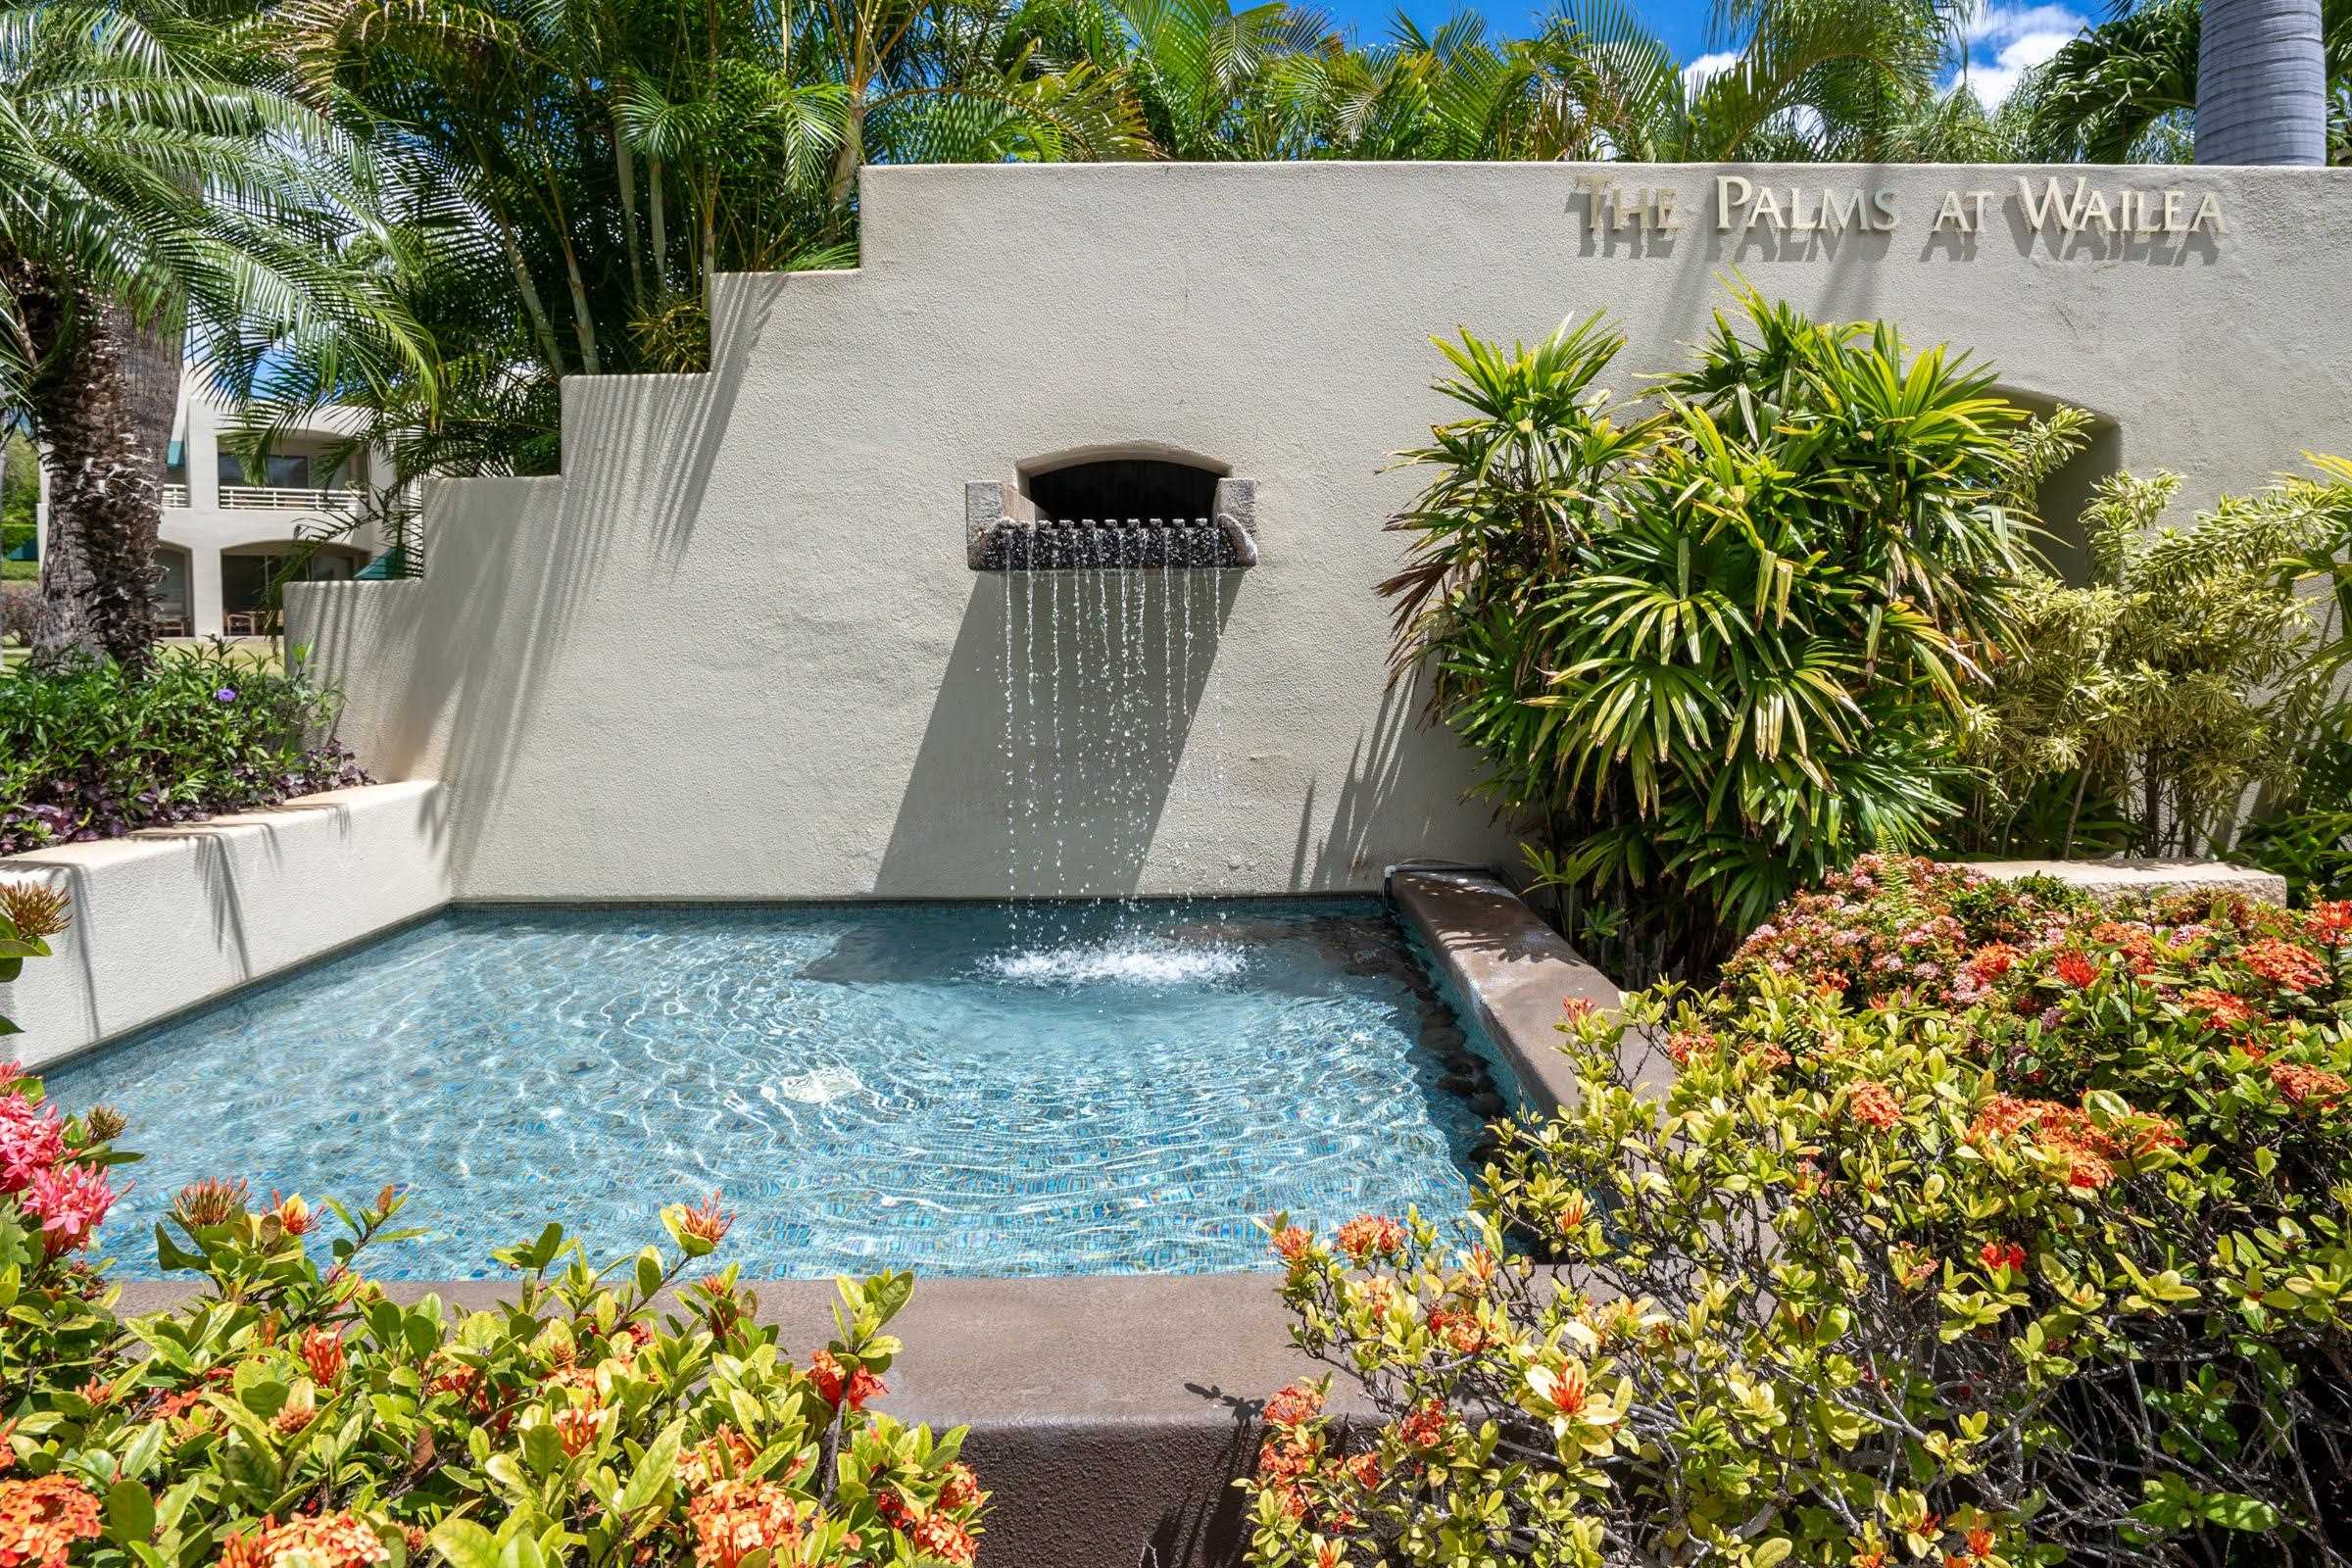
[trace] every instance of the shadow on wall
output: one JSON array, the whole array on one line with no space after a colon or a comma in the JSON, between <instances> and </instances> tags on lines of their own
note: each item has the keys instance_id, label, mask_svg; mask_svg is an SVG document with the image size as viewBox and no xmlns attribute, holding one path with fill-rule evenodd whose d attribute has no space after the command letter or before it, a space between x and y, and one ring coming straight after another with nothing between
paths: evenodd
<instances>
[{"instance_id":1,"label":"shadow on wall","mask_svg":"<svg viewBox=\"0 0 2352 1568\"><path fill-rule=\"evenodd\" d=\"M363 677L383 688L369 707L378 730L345 737L381 777L408 778L429 770L437 726L447 729L438 773L462 783L470 800L436 823L436 844L462 887L521 755L546 682L577 636L578 612L615 551L648 547L654 568L674 567L689 546L713 466L723 447L750 355L790 276L724 280L711 341L722 350L707 373L568 378L564 383L566 430L595 429L598 440L565 450L562 477L438 481L425 509L434 526L426 551L426 581L296 585L300 626L325 679L349 688ZM614 668L612 690L628 694L627 670ZM624 664L628 650L615 647L594 656ZM422 604L396 605L391 596L416 596ZM626 722L625 704L615 703L614 722ZM584 418L573 402L597 409Z\"/></svg>"},{"instance_id":2,"label":"shadow on wall","mask_svg":"<svg viewBox=\"0 0 2352 1568\"><path fill-rule=\"evenodd\" d=\"M1161 885L1194 871L1207 882L1222 880L1214 844L1188 842L1184 823L1213 820L1225 791L1227 765L1210 708L1206 745L1193 745L1219 642L1248 573L1236 570L1064 570L977 574L875 877L874 892L885 897L940 894L942 867L955 867L972 896L1120 897L1143 891L1148 862ZM1162 841L1162 823L1179 793L1187 797L1172 841Z\"/></svg>"}]
</instances>

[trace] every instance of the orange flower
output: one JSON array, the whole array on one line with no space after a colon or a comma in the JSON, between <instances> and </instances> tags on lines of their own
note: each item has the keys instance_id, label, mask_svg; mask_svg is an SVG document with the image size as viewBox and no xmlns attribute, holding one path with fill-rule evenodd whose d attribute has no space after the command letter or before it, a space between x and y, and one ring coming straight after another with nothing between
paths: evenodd
<instances>
[{"instance_id":1,"label":"orange flower","mask_svg":"<svg viewBox=\"0 0 2352 1568\"><path fill-rule=\"evenodd\" d=\"M753 1444L735 1427L730 1423L720 1427L707 1439L689 1448L680 1456L677 1473L688 1494L698 1492L717 1482L740 1474L757 1456Z\"/></svg>"},{"instance_id":2,"label":"orange flower","mask_svg":"<svg viewBox=\"0 0 2352 1568\"><path fill-rule=\"evenodd\" d=\"M2181 1002L2184 1006L2204 1014L2210 1028L2228 1030L2250 1021L2253 1015L2252 1004L2231 993L2209 987L2193 987L2182 993Z\"/></svg>"},{"instance_id":3,"label":"orange flower","mask_svg":"<svg viewBox=\"0 0 2352 1568\"><path fill-rule=\"evenodd\" d=\"M280 1409L271 1422L272 1429L281 1436L292 1436L307 1428L317 1414L317 1407L313 1405L288 1403Z\"/></svg>"},{"instance_id":4,"label":"orange flower","mask_svg":"<svg viewBox=\"0 0 2352 1568\"><path fill-rule=\"evenodd\" d=\"M1396 1429L1399 1440L1408 1447L1417 1448L1433 1447L1446 1439L1451 1423L1450 1413L1441 1404L1432 1399L1416 1407L1399 1422Z\"/></svg>"},{"instance_id":5,"label":"orange flower","mask_svg":"<svg viewBox=\"0 0 2352 1568\"><path fill-rule=\"evenodd\" d=\"M721 1195L714 1191L701 1205L684 1207L680 1221L680 1229L687 1235L714 1247L724 1240L736 1218L734 1212L720 1209Z\"/></svg>"},{"instance_id":6,"label":"orange flower","mask_svg":"<svg viewBox=\"0 0 2352 1568\"><path fill-rule=\"evenodd\" d=\"M373 1529L349 1510L328 1514L292 1516L281 1524L267 1516L259 1529L221 1542L220 1568L289 1568L297 1562L308 1568L366 1568L388 1559L390 1552Z\"/></svg>"},{"instance_id":7,"label":"orange flower","mask_svg":"<svg viewBox=\"0 0 2352 1568\"><path fill-rule=\"evenodd\" d=\"M2069 950L2058 956L2053 965L2054 971L2060 979L2076 989L2085 988L2095 980L2099 973L2099 965L2087 956L2077 951Z\"/></svg>"},{"instance_id":8,"label":"orange flower","mask_svg":"<svg viewBox=\"0 0 2352 1568\"><path fill-rule=\"evenodd\" d=\"M911 1534L914 1543L921 1551L960 1568L973 1562L976 1548L971 1534L946 1513L932 1512L916 1522Z\"/></svg>"},{"instance_id":9,"label":"orange flower","mask_svg":"<svg viewBox=\"0 0 2352 1568\"><path fill-rule=\"evenodd\" d=\"M1402 1252L1407 1236L1401 1223L1388 1216L1362 1215L1348 1221L1340 1228L1335 1238L1337 1246L1357 1266L1364 1266L1374 1255L1393 1256Z\"/></svg>"},{"instance_id":10,"label":"orange flower","mask_svg":"<svg viewBox=\"0 0 2352 1568\"><path fill-rule=\"evenodd\" d=\"M297 1237L305 1235L315 1227L317 1215L299 1195L281 1197L273 1191L270 1216L277 1220L284 1234Z\"/></svg>"},{"instance_id":11,"label":"orange flower","mask_svg":"<svg viewBox=\"0 0 2352 1568\"><path fill-rule=\"evenodd\" d=\"M2246 968L2283 990L2298 993L2308 990L2325 980L2328 972L2326 964L2319 956L2300 945L2276 938L2263 938L2245 945L2238 957Z\"/></svg>"},{"instance_id":12,"label":"orange flower","mask_svg":"<svg viewBox=\"0 0 2352 1568\"><path fill-rule=\"evenodd\" d=\"M948 1464L938 1494L938 1506L948 1509L960 1508L979 1499L981 1494L975 1473L966 1465L958 1461Z\"/></svg>"},{"instance_id":13,"label":"orange flower","mask_svg":"<svg viewBox=\"0 0 2352 1568\"><path fill-rule=\"evenodd\" d=\"M1973 1141L1984 1142L2030 1130L2037 1143L2068 1157L2070 1186L2090 1191L2105 1187L2114 1177L2114 1161L2127 1155L2144 1156L2161 1148L2181 1148L2182 1141L2168 1121L2155 1115L2138 1114L2117 1127L2129 1140L2121 1144L2112 1133L2099 1127L2085 1111L2051 1102L1998 1094L1980 1107L1969 1132Z\"/></svg>"},{"instance_id":14,"label":"orange flower","mask_svg":"<svg viewBox=\"0 0 2352 1568\"><path fill-rule=\"evenodd\" d=\"M1570 997L1563 1000L1562 1009L1565 1021L1572 1026L1580 1023L1599 1010L1597 1004L1591 999L1583 997Z\"/></svg>"},{"instance_id":15,"label":"orange flower","mask_svg":"<svg viewBox=\"0 0 2352 1568\"><path fill-rule=\"evenodd\" d=\"M338 1379L345 1366L345 1348L341 1333L318 1327L305 1330L300 1343L300 1354L314 1381L322 1387L330 1386Z\"/></svg>"},{"instance_id":16,"label":"orange flower","mask_svg":"<svg viewBox=\"0 0 2352 1568\"><path fill-rule=\"evenodd\" d=\"M1901 1118L1901 1104L1886 1085L1874 1080L1860 1080L1850 1088L1846 1111L1857 1121L1875 1130L1884 1131L1896 1126Z\"/></svg>"},{"instance_id":17,"label":"orange flower","mask_svg":"<svg viewBox=\"0 0 2352 1568\"><path fill-rule=\"evenodd\" d=\"M0 1568L65 1568L70 1550L79 1542L98 1538L103 1531L100 1502L80 1481L54 1473L29 1479L0 1481Z\"/></svg>"},{"instance_id":18,"label":"orange flower","mask_svg":"<svg viewBox=\"0 0 2352 1568\"><path fill-rule=\"evenodd\" d=\"M2328 946L2342 946L2352 935L2352 901L2339 900L2317 903L2303 916L2303 929L2307 935Z\"/></svg>"},{"instance_id":19,"label":"orange flower","mask_svg":"<svg viewBox=\"0 0 2352 1568\"><path fill-rule=\"evenodd\" d=\"M2330 1105L2352 1088L2345 1078L2333 1072L2294 1063L2273 1063L2269 1069L2270 1081L2291 1106L2301 1107L2307 1104Z\"/></svg>"},{"instance_id":20,"label":"orange flower","mask_svg":"<svg viewBox=\"0 0 2352 1568\"><path fill-rule=\"evenodd\" d=\"M1267 1401L1263 1413L1263 1419L1268 1426L1293 1427L1310 1419L1321 1411L1324 1401L1323 1393L1311 1383L1299 1382L1287 1387Z\"/></svg>"},{"instance_id":21,"label":"orange flower","mask_svg":"<svg viewBox=\"0 0 2352 1568\"><path fill-rule=\"evenodd\" d=\"M687 1513L696 1538L695 1560L700 1568L734 1568L753 1551L765 1550L779 1559L803 1541L808 1521L799 1503L785 1488L773 1482L726 1480L714 1484L691 1499Z\"/></svg>"},{"instance_id":22,"label":"orange flower","mask_svg":"<svg viewBox=\"0 0 2352 1568\"><path fill-rule=\"evenodd\" d=\"M2020 956L2016 947L1995 941L1977 951L1963 965L1965 975L1980 986L1989 985L2003 978L2014 965Z\"/></svg>"},{"instance_id":23,"label":"orange flower","mask_svg":"<svg viewBox=\"0 0 2352 1568\"><path fill-rule=\"evenodd\" d=\"M596 1407L572 1406L557 1410L553 1415L552 1422L566 1457L575 1457L594 1446L603 1426L605 1411Z\"/></svg>"},{"instance_id":24,"label":"orange flower","mask_svg":"<svg viewBox=\"0 0 2352 1568\"><path fill-rule=\"evenodd\" d=\"M1295 1225L1287 1225L1274 1232L1271 1241L1272 1250L1287 1263L1298 1263L1307 1255L1311 1246L1311 1238L1308 1232Z\"/></svg>"},{"instance_id":25,"label":"orange flower","mask_svg":"<svg viewBox=\"0 0 2352 1568\"><path fill-rule=\"evenodd\" d=\"M1994 1543L1994 1532L1987 1528L1979 1526L1966 1532L1967 1550L1976 1558L1984 1558L1992 1553Z\"/></svg>"}]
</instances>

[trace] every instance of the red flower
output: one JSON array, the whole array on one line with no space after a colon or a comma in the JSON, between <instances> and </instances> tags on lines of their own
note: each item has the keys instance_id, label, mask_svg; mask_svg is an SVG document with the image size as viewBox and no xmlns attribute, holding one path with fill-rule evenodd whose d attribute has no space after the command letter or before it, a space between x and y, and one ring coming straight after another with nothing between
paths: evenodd
<instances>
[{"instance_id":1,"label":"red flower","mask_svg":"<svg viewBox=\"0 0 2352 1568\"><path fill-rule=\"evenodd\" d=\"M35 1177L53 1168L65 1155L63 1125L54 1108L35 1105L20 1094L0 1095L0 1194L24 1192L31 1185ZM8 1081L7 1072L0 1072L0 1082Z\"/></svg>"},{"instance_id":2,"label":"red flower","mask_svg":"<svg viewBox=\"0 0 2352 1568\"><path fill-rule=\"evenodd\" d=\"M2076 989L2085 988L2095 980L2099 973L2099 966L2094 960L2080 952L2069 950L2058 956L2053 965L2054 971L2060 979Z\"/></svg>"},{"instance_id":3,"label":"red flower","mask_svg":"<svg viewBox=\"0 0 2352 1568\"><path fill-rule=\"evenodd\" d=\"M2024 1247L2016 1243L1987 1242L1980 1250L1980 1256L1986 1269L2005 1269L2012 1272L2021 1271L2025 1266L2028 1255Z\"/></svg>"},{"instance_id":4,"label":"red flower","mask_svg":"<svg viewBox=\"0 0 2352 1568\"><path fill-rule=\"evenodd\" d=\"M1339 1248L1357 1266L1364 1266L1372 1256L1395 1256L1402 1251L1407 1239L1401 1222L1387 1216L1362 1215L1348 1221L1339 1229L1335 1239Z\"/></svg>"},{"instance_id":5,"label":"red flower","mask_svg":"<svg viewBox=\"0 0 2352 1568\"><path fill-rule=\"evenodd\" d=\"M316 1225L317 1215L298 1194L281 1198L273 1191L271 1216L277 1220L286 1235L297 1237L307 1234Z\"/></svg>"},{"instance_id":6,"label":"red flower","mask_svg":"<svg viewBox=\"0 0 2352 1568\"><path fill-rule=\"evenodd\" d=\"M1885 1131L1896 1125L1901 1120L1901 1104L1886 1084L1873 1080L1861 1080L1854 1084L1849 1092L1846 1111L1857 1121L1875 1130Z\"/></svg>"},{"instance_id":7,"label":"red flower","mask_svg":"<svg viewBox=\"0 0 2352 1568\"><path fill-rule=\"evenodd\" d=\"M822 1397L837 1408L843 1404L846 1386L848 1407L853 1410L862 1409L867 1400L888 1392L886 1387L876 1375L861 1365L849 1374L845 1385L844 1369L829 1350L817 1350L812 1356L808 1375Z\"/></svg>"},{"instance_id":8,"label":"red flower","mask_svg":"<svg viewBox=\"0 0 2352 1568\"><path fill-rule=\"evenodd\" d=\"M684 1207L680 1219L680 1229L687 1235L714 1247L724 1240L736 1218L734 1212L720 1209L721 1196L714 1191L701 1205Z\"/></svg>"},{"instance_id":9,"label":"red flower","mask_svg":"<svg viewBox=\"0 0 2352 1568\"><path fill-rule=\"evenodd\" d=\"M1570 997L1563 1000L1562 1009L1565 1021L1571 1026L1579 1024L1598 1011L1598 1004L1591 999L1583 997Z\"/></svg>"},{"instance_id":10,"label":"red flower","mask_svg":"<svg viewBox=\"0 0 2352 1568\"><path fill-rule=\"evenodd\" d=\"M1992 984L2005 976L2020 956L2018 950L2009 944L1994 942L1977 951L1964 965L1965 974L1980 986Z\"/></svg>"}]
</instances>

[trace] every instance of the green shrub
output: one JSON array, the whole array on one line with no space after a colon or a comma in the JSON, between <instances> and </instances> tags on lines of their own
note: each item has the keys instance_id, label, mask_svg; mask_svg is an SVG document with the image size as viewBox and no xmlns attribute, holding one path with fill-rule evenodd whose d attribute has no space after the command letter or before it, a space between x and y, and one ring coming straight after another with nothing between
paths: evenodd
<instances>
[{"instance_id":1,"label":"green shrub","mask_svg":"<svg viewBox=\"0 0 2352 1568\"><path fill-rule=\"evenodd\" d=\"M511 1299L490 1310L460 1312L431 1296L399 1305L364 1276L378 1250L401 1239L397 1190L355 1211L289 1199L254 1205L241 1183L207 1183L184 1190L155 1239L164 1264L201 1277L200 1298L182 1308L125 1321L88 1250L112 1200L119 1120L102 1109L67 1119L43 1102L39 1082L0 1068L0 1563L51 1568L367 1568L436 1555L451 1568L671 1568L970 1564L984 1494L956 1456L962 1435L906 1426L868 1407L900 1345L885 1331L912 1288L903 1273L840 1284L839 1336L804 1365L789 1359L731 1267L696 1276L730 1223L715 1202L662 1211L672 1246L597 1268L558 1225L497 1256L520 1276ZM321 1235L329 1211L344 1234Z\"/></svg>"},{"instance_id":2,"label":"green shrub","mask_svg":"<svg viewBox=\"0 0 2352 1568\"><path fill-rule=\"evenodd\" d=\"M2105 479L2082 514L2091 555L2091 581L2076 587L2035 572L2017 597L1987 700L1972 713L1964 755L1980 780L1975 798L1947 840L1956 850L2020 855L2105 853L2220 857L2232 853L2252 791L2275 804L2302 797L2304 770L2343 721L2332 710L2328 629L2296 585L2352 526L2352 472L2321 460L2322 480L2285 478L2250 497L2226 497L2185 529L2162 524L2180 482L2176 474ZM2311 809L2352 809L2352 797L2310 801Z\"/></svg>"},{"instance_id":3,"label":"green shrub","mask_svg":"<svg viewBox=\"0 0 2352 1568\"><path fill-rule=\"evenodd\" d=\"M0 682L0 856L55 843L115 837L141 827L193 820L365 781L353 759L327 736L336 706L334 695L300 673L279 673L258 655L235 654L222 647L163 657L142 679L108 662L83 661L48 672L20 667Z\"/></svg>"},{"instance_id":4,"label":"green shrub","mask_svg":"<svg viewBox=\"0 0 2352 1568\"><path fill-rule=\"evenodd\" d=\"M1692 368L1660 378L1659 414L1621 425L1592 389L1623 344L1595 318L1508 353L1471 337L1444 349L1461 373L1438 388L1472 411L1404 460L1437 470L1427 492L1391 525L1413 535L1411 564L1383 587L1396 599L1399 662L1430 672L1432 710L1479 753L1499 808L1530 831L1539 884L1567 891L1572 927L1590 899L1604 912L1576 930L1617 973L1700 973L1794 886L1871 848L1919 845L1955 807L1955 732L2026 556L2019 480L2047 434L1991 391L1992 373L1937 348L1912 356L1886 324L1820 324L1743 291L1736 318L1719 317Z\"/></svg>"},{"instance_id":5,"label":"green shrub","mask_svg":"<svg viewBox=\"0 0 2352 1568\"><path fill-rule=\"evenodd\" d=\"M2304 913L2213 897L2103 909L2051 885L2002 888L1960 868L1885 858L1775 912L1705 994L1664 988L1631 998L1618 1018L1577 1009L1563 1028L1580 1082L1573 1106L1542 1124L1507 1127L1463 1239L1422 1221L1356 1220L1327 1240L1277 1230L1300 1342L1365 1383L1382 1419L1352 1426L1326 1418L1312 1387L1277 1398L1251 1493L1255 1563L1942 1563L2345 1562L2352 1270L2352 1051L2342 1027L2352 905ZM1663 1100L1636 1085L1645 1040L1675 1067Z\"/></svg>"}]
</instances>

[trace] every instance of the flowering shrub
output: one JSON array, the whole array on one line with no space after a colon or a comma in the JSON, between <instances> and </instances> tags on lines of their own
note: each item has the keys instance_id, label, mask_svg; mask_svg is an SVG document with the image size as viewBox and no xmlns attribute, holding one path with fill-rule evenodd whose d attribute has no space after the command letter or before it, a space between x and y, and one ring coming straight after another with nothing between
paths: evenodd
<instances>
[{"instance_id":1,"label":"flowering shrub","mask_svg":"<svg viewBox=\"0 0 2352 1568\"><path fill-rule=\"evenodd\" d=\"M14 881L0 884L0 983L15 982L25 958L51 956L46 939L63 931L67 926L70 900L62 892L43 885ZM9 1018L0 1014L0 1038L23 1032Z\"/></svg>"},{"instance_id":2,"label":"flowering shrub","mask_svg":"<svg viewBox=\"0 0 2352 1568\"><path fill-rule=\"evenodd\" d=\"M220 649L167 655L140 679L110 662L82 662L48 673L21 667L0 682L0 856L58 843L113 838L141 827L196 820L367 780L349 754L325 735L336 709L335 697L300 674L281 674L257 656Z\"/></svg>"},{"instance_id":3,"label":"flowering shrub","mask_svg":"<svg viewBox=\"0 0 2352 1568\"><path fill-rule=\"evenodd\" d=\"M407 1306L390 1299L364 1272L375 1250L408 1235L395 1227L405 1196L390 1188L358 1211L288 1197L257 1204L240 1182L185 1188L155 1239L165 1266L201 1275L207 1288L191 1306L123 1322L89 1250L112 1195L119 1119L102 1110L66 1118L44 1103L37 1080L0 1071L0 1568L158 1568L218 1562L227 1568L400 1568L430 1553L454 1568L548 1568L549 1564L788 1568L971 1564L985 1494L957 1455L962 1434L906 1427L871 1408L900 1343L884 1331L912 1290L903 1273L840 1283L839 1336L805 1366L788 1358L732 1268L688 1277L724 1240L731 1218L715 1201L662 1210L671 1246L598 1268L558 1225L497 1256L521 1276L512 1298L492 1311L457 1312L429 1295Z\"/></svg>"},{"instance_id":4,"label":"flowering shrub","mask_svg":"<svg viewBox=\"0 0 2352 1568\"><path fill-rule=\"evenodd\" d=\"M1817 1563L1998 1568L2017 1563L2348 1561L2352 1252L2345 1228L2352 1068L2335 1010L2352 907L2292 912L2226 898L2181 898L2106 910L2051 885L2000 887L1959 868L1869 858L1820 892L1790 901L1742 948L1714 992L1644 992L1613 1018L1579 1007L1563 1026L1580 1087L1573 1105L1541 1125L1506 1126L1464 1233L1358 1220L1329 1241L1281 1223L1274 1238L1301 1344L1366 1384L1382 1419L1350 1425L1328 1418L1314 1384L1273 1401L1251 1494L1257 1563ZM1662 1102L1635 1086L1647 1040L1677 1064Z\"/></svg>"}]
</instances>

